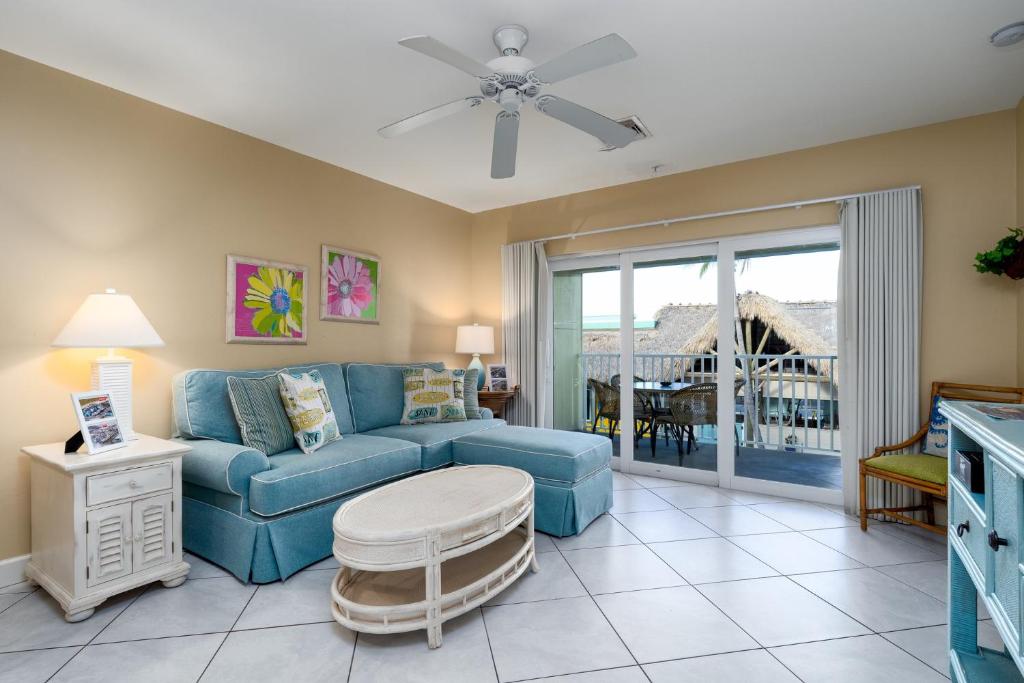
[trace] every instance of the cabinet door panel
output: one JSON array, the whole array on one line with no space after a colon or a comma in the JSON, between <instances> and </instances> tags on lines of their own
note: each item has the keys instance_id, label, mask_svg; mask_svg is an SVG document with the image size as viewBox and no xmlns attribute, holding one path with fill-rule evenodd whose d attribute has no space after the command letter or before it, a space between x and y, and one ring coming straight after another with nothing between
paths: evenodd
<instances>
[{"instance_id":1,"label":"cabinet door panel","mask_svg":"<svg viewBox=\"0 0 1024 683\"><path fill-rule=\"evenodd\" d=\"M168 493L136 501L132 505L133 553L133 571L138 571L170 561L172 554L172 514L171 510L172 494Z\"/></svg>"},{"instance_id":2,"label":"cabinet door panel","mask_svg":"<svg viewBox=\"0 0 1024 683\"><path fill-rule=\"evenodd\" d=\"M130 550L131 518L132 509L130 502L90 511L86 515L87 523L86 545L87 549L87 586L92 586L128 575L132 572L132 558Z\"/></svg>"},{"instance_id":3,"label":"cabinet door panel","mask_svg":"<svg viewBox=\"0 0 1024 683\"><path fill-rule=\"evenodd\" d=\"M1006 544L989 551L993 556L993 582L989 589L993 598L1002 609L1009 621L1015 641L1020 628L1020 576L1018 567L1020 551L1018 547L1019 537L1020 482L1016 474L994 458L990 458L992 473L992 488L991 495L993 496L991 532L1005 540Z\"/></svg>"}]
</instances>

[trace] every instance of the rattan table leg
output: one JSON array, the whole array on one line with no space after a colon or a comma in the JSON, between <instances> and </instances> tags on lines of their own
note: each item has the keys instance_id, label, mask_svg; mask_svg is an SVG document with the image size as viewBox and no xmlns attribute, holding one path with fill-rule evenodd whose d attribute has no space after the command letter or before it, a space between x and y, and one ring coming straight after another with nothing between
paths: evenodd
<instances>
[{"instance_id":1,"label":"rattan table leg","mask_svg":"<svg viewBox=\"0 0 1024 683\"><path fill-rule=\"evenodd\" d=\"M440 648L442 641L441 610L441 543L440 534L435 532L427 538L428 556L425 569L425 596L427 603L427 626L428 646L432 649Z\"/></svg>"}]
</instances>

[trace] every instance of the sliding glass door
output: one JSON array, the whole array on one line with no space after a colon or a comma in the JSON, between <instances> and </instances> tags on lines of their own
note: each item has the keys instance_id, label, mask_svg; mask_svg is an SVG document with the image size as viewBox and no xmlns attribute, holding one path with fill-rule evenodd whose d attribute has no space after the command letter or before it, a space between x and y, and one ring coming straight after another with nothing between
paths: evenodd
<instances>
[{"instance_id":1,"label":"sliding glass door","mask_svg":"<svg viewBox=\"0 0 1024 683\"><path fill-rule=\"evenodd\" d=\"M734 316L737 381L737 444L733 474L737 479L779 483L825 491L842 491L840 421L838 395L838 294L839 242L815 242L801 241L757 247L753 244L736 245L756 247L735 250L734 277L736 297Z\"/></svg>"},{"instance_id":2,"label":"sliding glass door","mask_svg":"<svg viewBox=\"0 0 1024 683\"><path fill-rule=\"evenodd\" d=\"M551 261L552 277L549 285L553 370L548 417L553 428L601 434L612 440L617 466L626 471L825 502L841 503L839 372L837 333L838 228L820 228L723 239L719 241Z\"/></svg>"},{"instance_id":3,"label":"sliding glass door","mask_svg":"<svg viewBox=\"0 0 1024 683\"><path fill-rule=\"evenodd\" d=\"M713 344L717 337L717 258L713 244L657 251L657 260L645 260L654 255L646 253L631 254L632 274L632 372L629 377L623 372L621 381L631 383L633 412L633 470L659 476L685 476L682 470L689 470L689 478L711 482L716 479L718 470L717 381L717 359Z\"/></svg>"},{"instance_id":4,"label":"sliding glass door","mask_svg":"<svg viewBox=\"0 0 1024 683\"><path fill-rule=\"evenodd\" d=\"M617 377L621 353L620 338L620 274L618 257L564 261L552 264L551 299L552 321L551 331L552 347L551 425L554 429L602 434L612 440L614 454L618 459L622 430Z\"/></svg>"}]
</instances>

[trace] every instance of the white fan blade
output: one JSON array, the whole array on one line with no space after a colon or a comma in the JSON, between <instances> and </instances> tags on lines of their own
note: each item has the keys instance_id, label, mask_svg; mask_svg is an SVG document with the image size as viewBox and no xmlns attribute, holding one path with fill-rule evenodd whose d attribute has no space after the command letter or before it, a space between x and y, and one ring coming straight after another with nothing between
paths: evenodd
<instances>
[{"instance_id":1,"label":"white fan blade","mask_svg":"<svg viewBox=\"0 0 1024 683\"><path fill-rule=\"evenodd\" d=\"M536 78L545 83L554 83L585 72L634 58L638 55L629 44L618 34L613 33L575 48L535 68L534 73Z\"/></svg>"},{"instance_id":2,"label":"white fan blade","mask_svg":"<svg viewBox=\"0 0 1024 683\"><path fill-rule=\"evenodd\" d=\"M392 138L424 125L437 121L446 117L477 106L483 101L483 97L468 97L453 101L403 119L379 129L377 133L386 138Z\"/></svg>"},{"instance_id":3,"label":"white fan blade","mask_svg":"<svg viewBox=\"0 0 1024 683\"><path fill-rule=\"evenodd\" d=\"M518 132L520 116L518 112L511 113L502 111L496 116L492 155L492 162L491 177L497 179L513 177L515 173Z\"/></svg>"},{"instance_id":4,"label":"white fan blade","mask_svg":"<svg viewBox=\"0 0 1024 683\"><path fill-rule=\"evenodd\" d=\"M618 148L622 148L639 138L633 130L596 112L569 101L550 95L544 95L537 99L536 108L543 113L592 135L608 145Z\"/></svg>"},{"instance_id":5,"label":"white fan blade","mask_svg":"<svg viewBox=\"0 0 1024 683\"><path fill-rule=\"evenodd\" d=\"M482 63L452 48L429 36L422 35L409 37L398 41L401 45L448 64L471 75L482 78L489 76L494 72Z\"/></svg>"}]
</instances>

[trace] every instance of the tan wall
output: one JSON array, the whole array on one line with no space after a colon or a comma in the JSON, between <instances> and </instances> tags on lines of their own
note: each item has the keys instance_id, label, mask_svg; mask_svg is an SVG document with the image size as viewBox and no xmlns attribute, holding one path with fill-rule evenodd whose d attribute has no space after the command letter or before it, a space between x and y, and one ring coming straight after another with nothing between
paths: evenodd
<instances>
[{"instance_id":1,"label":"tan wall","mask_svg":"<svg viewBox=\"0 0 1024 683\"><path fill-rule=\"evenodd\" d=\"M1022 98L1016 108L1016 163L1017 183L1016 196L1017 208L1015 225L1024 227L1024 98ZM1024 280L1017 284L1018 318L1018 353L1017 376L1018 386L1024 386Z\"/></svg>"},{"instance_id":2,"label":"tan wall","mask_svg":"<svg viewBox=\"0 0 1024 683\"><path fill-rule=\"evenodd\" d=\"M1020 109L979 116L727 165L694 171L477 214L474 227L474 313L479 322L495 324L500 318L500 244L587 229L918 184L922 186L925 230L922 365L922 389L935 378L1005 384L1014 382L1017 373L1018 315L1016 284L1006 279L977 274L972 267L974 254L998 240L1017 215L1016 129L1021 117ZM838 217L834 204L623 232L549 243L549 255L678 241L790 227L835 223Z\"/></svg>"},{"instance_id":3,"label":"tan wall","mask_svg":"<svg viewBox=\"0 0 1024 683\"><path fill-rule=\"evenodd\" d=\"M0 559L29 552L28 460L18 452L20 446L66 438L76 427L67 392L88 388L89 361L98 351L51 349L48 345L87 294L110 286L131 294L167 343L163 348L127 353L136 359L135 402L137 429L162 436L169 433L169 384L172 374L186 367L261 367L310 360L377 360L440 359L465 364L465 357L453 357L455 325L468 322L470 214L22 59L0 51L0 229L4 268L0 286L4 325L0 341L0 386L4 387L0 426ZM225 344L225 256L228 252L307 264L311 281L308 346L273 346ZM382 259L382 322L377 326L318 321L319 247L324 242L378 254ZM430 264L427 278L415 271L421 263Z\"/></svg>"}]
</instances>

